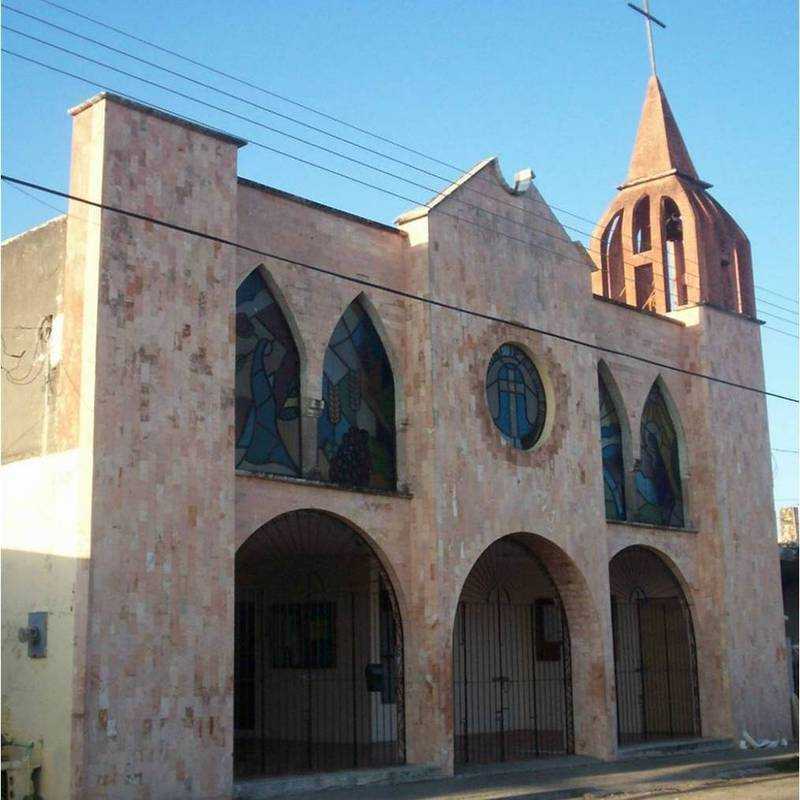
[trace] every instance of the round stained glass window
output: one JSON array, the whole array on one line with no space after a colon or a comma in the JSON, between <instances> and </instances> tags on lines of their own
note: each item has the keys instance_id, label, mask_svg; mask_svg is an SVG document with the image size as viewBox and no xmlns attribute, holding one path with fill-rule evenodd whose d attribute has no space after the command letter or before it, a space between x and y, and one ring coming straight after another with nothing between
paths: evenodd
<instances>
[{"instance_id":1,"label":"round stained glass window","mask_svg":"<svg viewBox=\"0 0 800 800\"><path fill-rule=\"evenodd\" d=\"M534 446L542 435L546 416L546 402L545 391L539 373L530 358L517 346L505 343L492 355L486 377L486 390L487 400L493 420L505 439L518 449L526 450Z\"/></svg>"}]
</instances>

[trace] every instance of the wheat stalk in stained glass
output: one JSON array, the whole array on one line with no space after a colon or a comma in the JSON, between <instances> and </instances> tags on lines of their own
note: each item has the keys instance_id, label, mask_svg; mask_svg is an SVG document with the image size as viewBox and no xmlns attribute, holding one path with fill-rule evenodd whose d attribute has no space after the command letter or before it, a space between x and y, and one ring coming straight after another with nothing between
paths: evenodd
<instances>
[{"instance_id":1,"label":"wheat stalk in stained glass","mask_svg":"<svg viewBox=\"0 0 800 800\"><path fill-rule=\"evenodd\" d=\"M288 324L259 270L254 270L238 287L236 299L236 391L235 408L236 438L235 456L237 468L251 471L296 476L300 474L299 356Z\"/></svg>"},{"instance_id":2,"label":"wheat stalk in stained glass","mask_svg":"<svg viewBox=\"0 0 800 800\"><path fill-rule=\"evenodd\" d=\"M486 396L492 418L505 440L518 449L528 449L534 446L541 436L546 418L546 406L545 391L539 374L530 358L517 346L505 343L495 352L490 361L486 378Z\"/></svg>"},{"instance_id":3,"label":"wheat stalk in stained glass","mask_svg":"<svg viewBox=\"0 0 800 800\"><path fill-rule=\"evenodd\" d=\"M684 526L684 515L681 484L677 433L659 386L654 384L645 403L641 424L641 450L640 463L635 476L637 506L636 515L638 521L652 524L679 527Z\"/></svg>"},{"instance_id":4,"label":"wheat stalk in stained glass","mask_svg":"<svg viewBox=\"0 0 800 800\"><path fill-rule=\"evenodd\" d=\"M319 466L323 479L339 484L391 490L396 488L395 446L395 410L394 381L391 366L377 331L360 302L356 300L348 307L335 328L327 349L323 366L323 399L326 405L318 421L318 444Z\"/></svg>"},{"instance_id":5,"label":"wheat stalk in stained glass","mask_svg":"<svg viewBox=\"0 0 800 800\"><path fill-rule=\"evenodd\" d=\"M623 520L626 516L624 473L621 428L617 410L602 377L598 375L599 386L601 442L606 519Z\"/></svg>"}]
</instances>

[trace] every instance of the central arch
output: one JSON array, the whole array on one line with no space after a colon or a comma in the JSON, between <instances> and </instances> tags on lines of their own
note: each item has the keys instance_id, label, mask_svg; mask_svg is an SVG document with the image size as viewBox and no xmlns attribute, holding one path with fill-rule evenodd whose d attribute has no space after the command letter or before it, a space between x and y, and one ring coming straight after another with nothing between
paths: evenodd
<instances>
[{"instance_id":1,"label":"central arch","mask_svg":"<svg viewBox=\"0 0 800 800\"><path fill-rule=\"evenodd\" d=\"M299 510L274 518L249 537L236 552L235 574L234 773L237 778L271 776L399 764L404 762L404 690L402 625L397 601L389 576L366 538L343 520L318 510Z\"/></svg>"},{"instance_id":2,"label":"central arch","mask_svg":"<svg viewBox=\"0 0 800 800\"><path fill-rule=\"evenodd\" d=\"M490 545L475 563L466 580L459 599L454 626L453 655L454 737L455 763L476 763L526 759L538 756L572 753L574 748L572 700L572 665L568 623L559 592L542 560L536 555L527 534L511 534Z\"/></svg>"}]
</instances>

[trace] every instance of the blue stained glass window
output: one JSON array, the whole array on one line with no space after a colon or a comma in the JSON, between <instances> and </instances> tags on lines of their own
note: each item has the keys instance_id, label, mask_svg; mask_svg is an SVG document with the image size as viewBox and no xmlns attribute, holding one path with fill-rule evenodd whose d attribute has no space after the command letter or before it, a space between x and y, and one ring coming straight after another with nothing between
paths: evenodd
<instances>
[{"instance_id":1,"label":"blue stained glass window","mask_svg":"<svg viewBox=\"0 0 800 800\"><path fill-rule=\"evenodd\" d=\"M598 374L600 409L601 443L606 519L621 520L626 519L626 513L621 426L616 408L601 375Z\"/></svg>"},{"instance_id":2,"label":"blue stained glass window","mask_svg":"<svg viewBox=\"0 0 800 800\"><path fill-rule=\"evenodd\" d=\"M260 272L257 268L239 286L236 297L236 393L235 404L236 468L250 471L289 475L300 475L299 356L288 324Z\"/></svg>"},{"instance_id":3,"label":"blue stained glass window","mask_svg":"<svg viewBox=\"0 0 800 800\"><path fill-rule=\"evenodd\" d=\"M393 374L386 352L375 328L360 302L356 300L348 307L335 328L326 352L323 367L323 398L325 406L318 423L319 468L324 480L347 485L392 490L396 488L395 444L395 403Z\"/></svg>"},{"instance_id":4,"label":"blue stained glass window","mask_svg":"<svg viewBox=\"0 0 800 800\"><path fill-rule=\"evenodd\" d=\"M651 389L644 407L641 424L641 451L640 464L635 477L637 507L636 516L638 521L658 525L682 527L684 523L684 515L680 474L677 433L660 388L656 382Z\"/></svg>"},{"instance_id":5,"label":"blue stained glass window","mask_svg":"<svg viewBox=\"0 0 800 800\"><path fill-rule=\"evenodd\" d=\"M505 343L495 352L490 361L486 378L486 390L487 400L492 418L506 440L518 449L528 449L534 446L541 436L546 418L546 406L545 391L539 374L530 358L517 346Z\"/></svg>"}]
</instances>

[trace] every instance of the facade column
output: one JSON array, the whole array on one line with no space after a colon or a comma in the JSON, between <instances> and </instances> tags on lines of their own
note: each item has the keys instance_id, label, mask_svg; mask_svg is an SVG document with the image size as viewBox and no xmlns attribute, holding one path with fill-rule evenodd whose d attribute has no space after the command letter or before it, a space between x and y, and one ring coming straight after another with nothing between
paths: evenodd
<instances>
[{"instance_id":1,"label":"facade column","mask_svg":"<svg viewBox=\"0 0 800 800\"><path fill-rule=\"evenodd\" d=\"M324 409L324 399L316 397L303 397L301 401L301 457L303 477L311 479L320 479L320 473L318 461L317 432L319 417Z\"/></svg>"}]
</instances>

